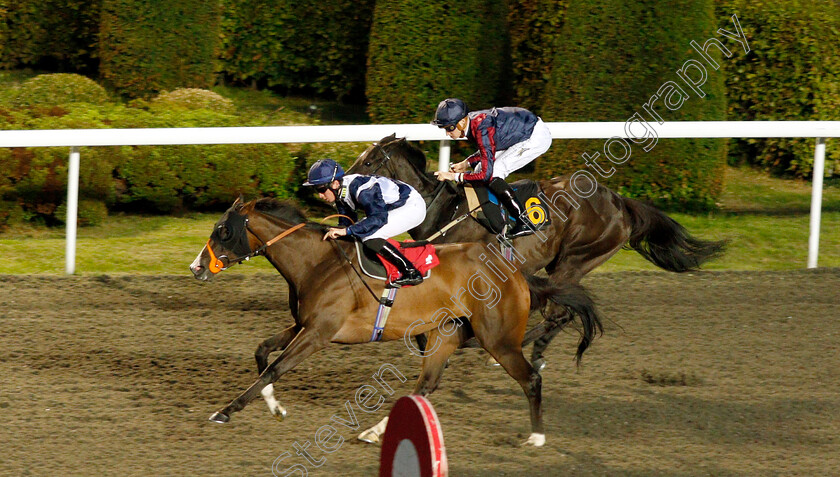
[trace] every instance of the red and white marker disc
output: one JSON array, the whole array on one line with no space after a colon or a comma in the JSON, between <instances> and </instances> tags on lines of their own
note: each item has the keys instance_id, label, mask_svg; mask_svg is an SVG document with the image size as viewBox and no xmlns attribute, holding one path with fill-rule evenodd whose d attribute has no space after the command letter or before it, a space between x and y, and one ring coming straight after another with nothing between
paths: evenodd
<instances>
[{"instance_id":1,"label":"red and white marker disc","mask_svg":"<svg viewBox=\"0 0 840 477\"><path fill-rule=\"evenodd\" d=\"M389 419L383 438L380 463L380 477L448 477L448 466L441 427L436 414L430 402L420 395L411 395L400 398L395 404L389 415Z\"/></svg>"}]
</instances>

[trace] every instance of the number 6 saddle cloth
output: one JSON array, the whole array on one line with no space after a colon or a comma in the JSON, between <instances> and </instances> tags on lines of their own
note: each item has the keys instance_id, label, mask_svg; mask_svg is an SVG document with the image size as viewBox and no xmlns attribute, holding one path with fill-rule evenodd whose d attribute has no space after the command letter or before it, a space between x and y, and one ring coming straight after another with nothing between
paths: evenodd
<instances>
[{"instance_id":1,"label":"number 6 saddle cloth","mask_svg":"<svg viewBox=\"0 0 840 477\"><path fill-rule=\"evenodd\" d=\"M466 183L464 190L472 217L491 232L497 234L502 232L506 224L512 224L514 219L499 202L494 193L487 188L482 186L474 187ZM541 191L537 183L530 180L521 180L510 184L517 198L523 206L529 220L535 230L541 230L550 224L550 220L547 207L543 204L544 200L538 195Z\"/></svg>"}]
</instances>

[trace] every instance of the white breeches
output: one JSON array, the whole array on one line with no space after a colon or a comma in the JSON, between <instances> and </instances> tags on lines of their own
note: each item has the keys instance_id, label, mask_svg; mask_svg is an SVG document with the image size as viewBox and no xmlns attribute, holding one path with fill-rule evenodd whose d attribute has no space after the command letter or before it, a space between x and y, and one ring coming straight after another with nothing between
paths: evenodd
<instances>
[{"instance_id":1,"label":"white breeches","mask_svg":"<svg viewBox=\"0 0 840 477\"><path fill-rule=\"evenodd\" d=\"M403 233L418 226L424 221L426 214L426 205L421 195L415 189L409 196L405 204L398 208L388 212L387 223L374 233L362 239L364 241L376 238L383 239L388 239Z\"/></svg>"},{"instance_id":2,"label":"white breeches","mask_svg":"<svg viewBox=\"0 0 840 477\"><path fill-rule=\"evenodd\" d=\"M492 178L498 177L504 179L513 172L523 167L537 158L548 150L552 142L552 138L550 130L541 119L538 119L531 135L528 139L512 146L505 150L496 152Z\"/></svg>"}]
</instances>

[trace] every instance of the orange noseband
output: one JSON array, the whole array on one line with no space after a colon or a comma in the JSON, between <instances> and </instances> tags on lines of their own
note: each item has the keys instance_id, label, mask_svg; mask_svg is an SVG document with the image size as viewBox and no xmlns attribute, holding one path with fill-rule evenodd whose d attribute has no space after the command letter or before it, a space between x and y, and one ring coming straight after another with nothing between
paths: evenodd
<instances>
[{"instance_id":1,"label":"orange noseband","mask_svg":"<svg viewBox=\"0 0 840 477\"><path fill-rule=\"evenodd\" d=\"M206 247L210 256L210 260L208 265L208 269L211 273L216 274L225 269L223 262L220 259L216 257L210 245L210 239L208 239Z\"/></svg>"}]
</instances>

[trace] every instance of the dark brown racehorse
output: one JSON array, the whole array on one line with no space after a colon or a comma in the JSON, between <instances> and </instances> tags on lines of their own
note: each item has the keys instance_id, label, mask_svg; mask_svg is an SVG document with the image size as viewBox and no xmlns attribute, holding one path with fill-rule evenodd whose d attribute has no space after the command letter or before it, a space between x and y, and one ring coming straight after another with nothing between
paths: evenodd
<instances>
[{"instance_id":1,"label":"dark brown racehorse","mask_svg":"<svg viewBox=\"0 0 840 477\"><path fill-rule=\"evenodd\" d=\"M583 276L605 262L623 247L628 246L659 267L672 272L684 272L694 270L723 251L724 242L701 240L690 235L686 229L655 207L622 196L606 187L599 185L588 195L581 197L569 185L570 175L537 182L552 206L549 210L551 224L542 236L536 234L515 239L512 245L522 260L520 267L525 274L532 274L544 268L554 284L579 283ZM426 171L426 159L422 151L407 142L392 135L367 148L346 173L351 174L376 174L398 179L412 186L420 192L427 204L426 221L409 233L416 240L426 239L454 219L468 213L468 208L462 188L454 186L449 182L439 182ZM434 243L480 242L497 245L497 237L474 220L464 220L453 227L443 236L436 239ZM549 342L570 318L560 310L549 315L555 317L548 325L544 336L536 341L532 353L532 364L540 369L544 363L543 354Z\"/></svg>"},{"instance_id":2,"label":"dark brown racehorse","mask_svg":"<svg viewBox=\"0 0 840 477\"><path fill-rule=\"evenodd\" d=\"M262 393L274 415L281 418L286 412L274 399L272 384L306 358L331 343L356 344L370 342L378 306L377 298L364 286L382 290L384 283L355 274L348 259L354 246L349 240L323 241L324 226L308 222L295 207L269 199L260 199L246 203L237 200L217 223L206 245L190 267L196 279L206 280L228 267L256 255L264 255L288 282L289 299L294 325L266 340L257 348L256 357L259 378L245 392L210 417L212 421L223 423ZM578 360L602 326L592 303L582 288L575 286L557 287L545 279L525 276L509 263L495 261L482 243L438 245L440 264L422 285L400 289L384 331L383 340L405 339L426 332L433 347L424 353L421 373L413 392L427 396L437 387L447 359L454 350L473 336L522 387L529 401L532 433L527 443L540 446L545 440L541 414L541 376L522 355L522 345L530 310L542 308L551 300L580 318L582 331L577 353ZM283 352L269 364L268 357L274 350Z\"/></svg>"}]
</instances>

